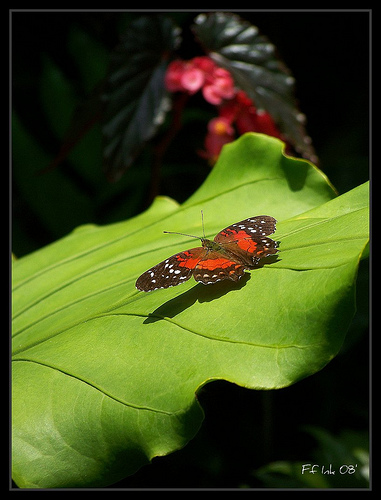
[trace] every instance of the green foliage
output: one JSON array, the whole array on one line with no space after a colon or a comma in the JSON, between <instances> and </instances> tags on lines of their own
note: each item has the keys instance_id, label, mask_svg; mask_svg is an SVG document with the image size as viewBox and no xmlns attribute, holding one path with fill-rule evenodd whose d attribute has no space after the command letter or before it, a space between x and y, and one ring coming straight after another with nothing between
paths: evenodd
<instances>
[{"instance_id":1,"label":"green foliage","mask_svg":"<svg viewBox=\"0 0 381 500\"><path fill-rule=\"evenodd\" d=\"M164 455L184 446L197 432L204 415L194 396L198 389L211 380L222 379L253 389L273 389L287 386L318 371L338 353L355 310L354 291L358 263L368 240L368 203L367 184L338 197L324 175L309 163L282 155L282 142L262 135L248 134L225 148L217 164L203 185L182 205L161 196L149 210L130 220L102 227L90 225L80 227L64 238L13 263L13 468L15 482L21 487L105 486L132 473L155 456ZM134 284L137 277L150 266L191 244L185 237L162 235L163 230L201 234L200 209L205 213L206 231L208 238L232 222L254 215L269 214L279 220L274 238L281 241L279 258L250 273L239 282L205 286L190 281L180 286L147 294L136 291Z\"/></svg>"}]
</instances>

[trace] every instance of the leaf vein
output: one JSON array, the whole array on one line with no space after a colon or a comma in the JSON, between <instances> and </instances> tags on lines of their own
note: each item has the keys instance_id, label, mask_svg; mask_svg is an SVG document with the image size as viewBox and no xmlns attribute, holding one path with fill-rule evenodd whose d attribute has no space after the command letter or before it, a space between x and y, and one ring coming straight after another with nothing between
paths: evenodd
<instances>
[{"instance_id":1,"label":"leaf vein","mask_svg":"<svg viewBox=\"0 0 381 500\"><path fill-rule=\"evenodd\" d=\"M105 396L125 406L138 410L143 410L172 416L175 413L155 408L152 408L148 406L139 405L124 401L123 399L117 397L106 391L98 385L83 378L68 372L64 370L46 363L39 361L29 359L25 358L18 358L13 360L13 362L23 362L32 363L52 369L85 384L100 392Z\"/></svg>"}]
</instances>

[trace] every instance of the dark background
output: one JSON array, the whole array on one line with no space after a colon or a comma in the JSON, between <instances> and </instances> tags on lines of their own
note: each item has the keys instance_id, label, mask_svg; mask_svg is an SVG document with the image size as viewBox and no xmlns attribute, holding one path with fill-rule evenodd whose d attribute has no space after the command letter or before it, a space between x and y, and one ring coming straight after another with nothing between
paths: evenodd
<instances>
[{"instance_id":1,"label":"dark background","mask_svg":"<svg viewBox=\"0 0 381 500\"><path fill-rule=\"evenodd\" d=\"M154 459L152 463L114 487L279 487L276 478L264 479L254 472L272 461L300 461L307 464L316 456L317 442L305 428L311 425L323 430L335 439L338 446L344 446L343 430L355 439L365 439L368 426L368 346L367 329L368 307L368 266L363 262L360 267L358 283L358 311L342 351L327 367L317 374L288 388L270 392L250 391L221 381L205 386L197 396L205 412L205 421L198 435L182 450L167 457ZM369 12L290 12L239 12L238 13L254 25L275 44L280 55L296 79L296 94L302 111L307 117L307 128L320 160L320 167L341 194L369 179L368 156L369 134ZM108 184L102 172L101 158L90 167L78 169L68 156L53 172L37 174L47 164L38 164L38 155L14 154L12 195L13 253L20 257L66 234L80 224L92 222L103 224L132 217L146 207L150 180L150 150L142 154L118 184ZM118 43L118 34L140 13L98 12L14 12L11 19L12 107L32 144L37 145L49 162L57 155L62 139L47 118L46 92L42 92L47 62L57 68L74 91L78 103L91 93L91 82L86 86L75 61L69 39L73 29L91 38L102 51L94 53L94 60L101 53L103 58L93 72L101 76L107 66L107 55ZM165 155L161 173L160 192L182 202L199 187L211 169L196 152L203 146L207 120L216 112L200 98L194 97L193 108L184 116L184 125ZM183 41L178 55L186 59L202 54L189 29L198 12L167 13L183 30ZM62 176L83 198L86 210L80 210L68 194L45 205L36 203L54 183L57 175ZM47 223L43 213L57 210L57 224ZM13 149L26 148L18 133L13 134ZM59 216L63 209L59 203L69 206L64 222ZM29 189L25 179L31 178Z\"/></svg>"}]
</instances>

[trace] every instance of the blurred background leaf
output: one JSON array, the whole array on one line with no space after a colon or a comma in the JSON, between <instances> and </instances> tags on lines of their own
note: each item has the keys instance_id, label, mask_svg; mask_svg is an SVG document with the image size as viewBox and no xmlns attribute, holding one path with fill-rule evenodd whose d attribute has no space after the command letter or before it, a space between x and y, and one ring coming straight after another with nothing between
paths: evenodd
<instances>
[{"instance_id":1,"label":"blurred background leaf","mask_svg":"<svg viewBox=\"0 0 381 500\"><path fill-rule=\"evenodd\" d=\"M131 23L122 37L121 42L113 52L111 58L111 66L107 77L106 88L102 97L105 102L105 112L102 129L105 140L104 150L105 170L109 179L116 181L131 164L146 142L153 137L159 126L163 124L166 114L170 108L171 102L164 85L164 76L170 55L179 44L179 30L169 18L158 15L139 18Z\"/></svg>"}]
</instances>

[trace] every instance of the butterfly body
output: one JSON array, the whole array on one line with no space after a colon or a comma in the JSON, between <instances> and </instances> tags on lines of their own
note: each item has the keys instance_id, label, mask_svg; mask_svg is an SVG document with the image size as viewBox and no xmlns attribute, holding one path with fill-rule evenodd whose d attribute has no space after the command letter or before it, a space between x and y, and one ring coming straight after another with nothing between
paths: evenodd
<instances>
[{"instance_id":1,"label":"butterfly body","mask_svg":"<svg viewBox=\"0 0 381 500\"><path fill-rule=\"evenodd\" d=\"M183 251L172 256L148 270L139 277L136 283L136 288L143 291L151 291L161 288L166 288L177 285L188 280L193 275L195 280L207 285L226 279L237 281L244 275L246 269L254 269L261 258L277 253L278 243L267 237L275 231L276 220L269 216L256 216L231 225L218 233L213 241L206 238L199 238L202 246Z\"/></svg>"}]
</instances>

